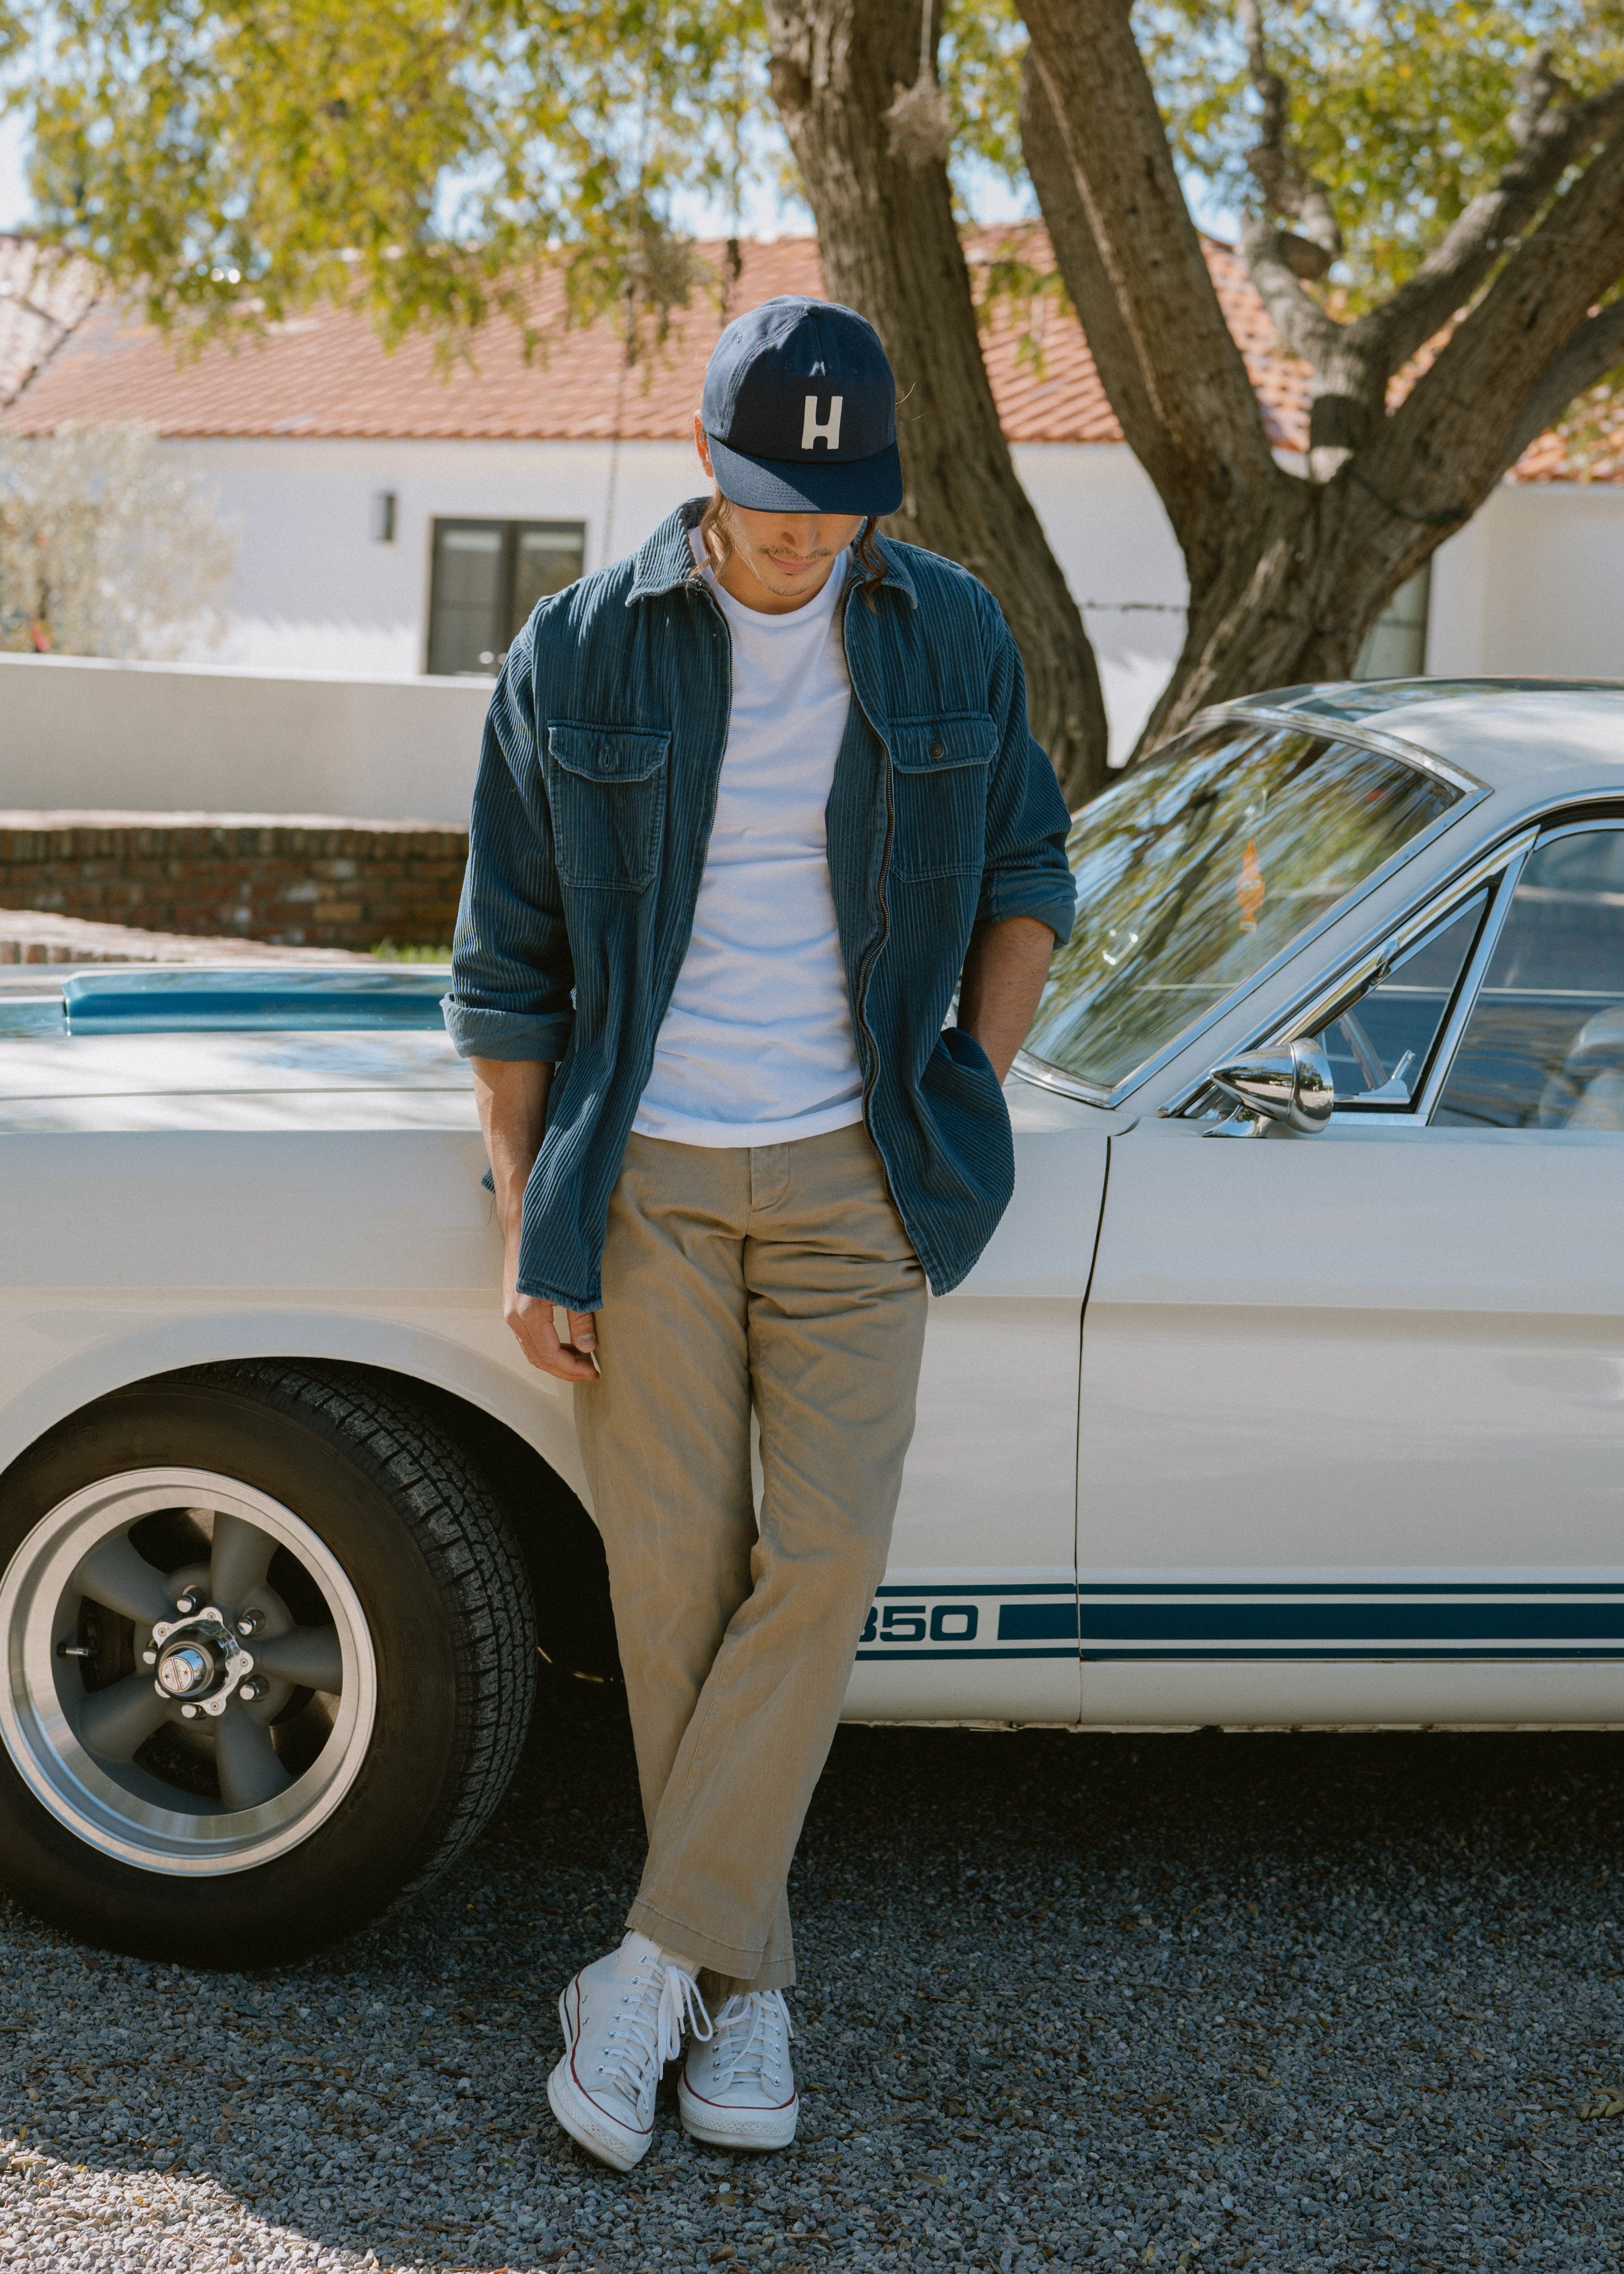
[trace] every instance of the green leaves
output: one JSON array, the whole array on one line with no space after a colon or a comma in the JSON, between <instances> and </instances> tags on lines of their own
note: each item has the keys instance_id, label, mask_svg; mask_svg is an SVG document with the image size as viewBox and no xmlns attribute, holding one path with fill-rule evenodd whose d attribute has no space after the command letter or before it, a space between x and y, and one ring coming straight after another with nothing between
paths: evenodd
<instances>
[{"instance_id":1,"label":"green leaves","mask_svg":"<svg viewBox=\"0 0 1624 2274\"><path fill-rule=\"evenodd\" d=\"M0 49L34 126L34 191L46 236L91 255L155 320L197 340L279 320L322 298L365 305L388 338L423 325L453 350L495 310L526 320L542 270L560 268L575 314L613 309L635 350L705 279L680 244L681 222L701 199L732 209L789 171L771 98L760 0L0 0ZM1449 223L1512 156L1518 75L1544 45L1568 85L1585 92L1624 70L1624 0L1263 0L1267 57L1286 80L1293 150L1328 190L1348 249L1322 292L1339 313L1365 305L1410 272ZM1182 167L1205 212L1256 210L1259 192L1246 163L1259 116L1231 0L1141 0L1134 18ZM944 0L939 69L950 96L961 201L989 177L1024 184L1018 99L1026 36L1014 0Z\"/></svg>"},{"instance_id":2,"label":"green leaves","mask_svg":"<svg viewBox=\"0 0 1624 2274\"><path fill-rule=\"evenodd\" d=\"M637 331L688 295L694 270L673 248L672 208L681 195L725 190L740 174L746 125L764 106L763 44L754 0L697 0L697 5L548 5L545 0L370 0L336 10L326 0L79 0L53 13L41 73L23 92L34 129L34 191L46 237L88 253L162 325L184 326L193 341L279 320L321 298L365 304L389 338L421 324L454 343L499 308L523 320L543 267L561 265L576 311L617 305Z\"/></svg>"},{"instance_id":3,"label":"green leaves","mask_svg":"<svg viewBox=\"0 0 1624 2274\"><path fill-rule=\"evenodd\" d=\"M1288 127L1295 155L1328 190L1348 249L1328 287L1348 311L1364 306L1410 275L1445 230L1516 154L1511 123L1521 72L1543 46L1550 48L1558 72L1576 93L1590 92L1624 72L1624 12L1614 0L1263 0L1263 32L1269 61L1289 87ZM1257 209L1258 192L1244 158L1256 136L1258 109L1229 0L1150 0L1135 16L1179 159L1221 207Z\"/></svg>"}]
</instances>

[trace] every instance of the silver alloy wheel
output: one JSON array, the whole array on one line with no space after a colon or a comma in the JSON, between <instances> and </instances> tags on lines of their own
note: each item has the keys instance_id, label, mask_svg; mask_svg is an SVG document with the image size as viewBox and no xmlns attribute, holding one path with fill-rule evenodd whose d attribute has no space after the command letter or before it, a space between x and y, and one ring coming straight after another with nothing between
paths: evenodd
<instances>
[{"instance_id":1,"label":"silver alloy wheel","mask_svg":"<svg viewBox=\"0 0 1624 2274\"><path fill-rule=\"evenodd\" d=\"M333 1812L359 1771L371 1743L378 1698L376 1658L358 1597L329 1547L289 1509L240 1480L203 1471L169 1467L130 1471L82 1488L48 1514L20 1545L0 1584L0 1633L7 1675L0 1689L0 1737L31 1791L54 1817L102 1854L154 1872L211 1876L252 1870L299 1845ZM165 1571L130 1536L147 1518L181 1517L204 1553ZM324 1603L327 1623L300 1623L268 1578L278 1549L286 1549ZM139 1758L154 1739L184 1748L198 1773ZM83 1668L111 1649L130 1670L87 1688ZM220 1797L196 1789L212 1770ZM94 1652L83 1640L87 1620L99 1638Z\"/></svg>"}]
</instances>

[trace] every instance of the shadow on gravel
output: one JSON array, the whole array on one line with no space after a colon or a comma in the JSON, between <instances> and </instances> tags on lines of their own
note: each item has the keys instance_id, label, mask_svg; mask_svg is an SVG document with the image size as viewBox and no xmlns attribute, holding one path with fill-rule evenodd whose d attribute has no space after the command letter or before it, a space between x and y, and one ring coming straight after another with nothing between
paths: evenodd
<instances>
[{"instance_id":1,"label":"shadow on gravel","mask_svg":"<svg viewBox=\"0 0 1624 2274\"><path fill-rule=\"evenodd\" d=\"M1584 2095L1624 2079L1618 2027L1624 1939L1614 1914L1624 1756L1613 1736L1137 1738L857 1729L842 1732L808 1825L794 1880L803 1986L793 1999L806 2122L790 2152L753 2163L693 2147L679 2131L668 2088L650 2159L627 2180L593 2167L556 2134L542 2091L557 2045L555 1997L568 1972L618 1939L641 1851L629 1744L614 1694L569 1684L549 1702L514 1791L480 1848L412 1914L302 1968L270 1977L195 1977L83 1952L10 1912L0 1924L0 2268L425 2266L637 2270L956 2265L1340 2269L1545 2266L1579 2274L1620 2263L1624 2125L1577 2120Z\"/></svg>"}]
</instances>

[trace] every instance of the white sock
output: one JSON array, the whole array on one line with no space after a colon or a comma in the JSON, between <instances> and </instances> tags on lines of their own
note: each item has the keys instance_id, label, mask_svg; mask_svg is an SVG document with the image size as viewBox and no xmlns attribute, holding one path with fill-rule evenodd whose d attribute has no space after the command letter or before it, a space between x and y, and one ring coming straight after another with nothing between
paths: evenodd
<instances>
[{"instance_id":1,"label":"white sock","mask_svg":"<svg viewBox=\"0 0 1624 2274\"><path fill-rule=\"evenodd\" d=\"M695 1979L700 1970L700 1962L660 1945L637 1930L630 1930L625 1937L618 1953L632 1960L651 1959L666 1967L673 1968Z\"/></svg>"}]
</instances>

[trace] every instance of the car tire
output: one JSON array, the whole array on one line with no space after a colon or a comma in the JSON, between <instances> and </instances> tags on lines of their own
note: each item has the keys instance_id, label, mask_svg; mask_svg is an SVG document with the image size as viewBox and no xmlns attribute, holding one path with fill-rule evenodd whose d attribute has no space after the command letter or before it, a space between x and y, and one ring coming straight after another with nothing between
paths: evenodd
<instances>
[{"instance_id":1,"label":"car tire","mask_svg":"<svg viewBox=\"0 0 1624 2274\"><path fill-rule=\"evenodd\" d=\"M237 1970L297 1959L363 1925L432 1879L470 1844L499 1802L516 1764L535 1702L535 1614L523 1555L497 1498L455 1436L368 1368L259 1360L169 1374L108 1397L52 1432L0 1479L0 1877L20 1902L55 1927L132 1955Z\"/></svg>"}]
</instances>

